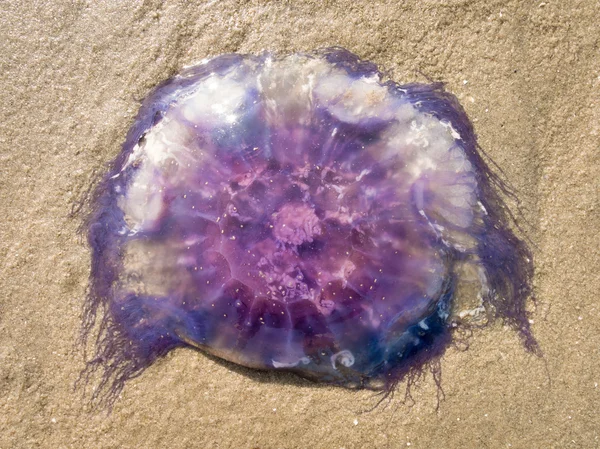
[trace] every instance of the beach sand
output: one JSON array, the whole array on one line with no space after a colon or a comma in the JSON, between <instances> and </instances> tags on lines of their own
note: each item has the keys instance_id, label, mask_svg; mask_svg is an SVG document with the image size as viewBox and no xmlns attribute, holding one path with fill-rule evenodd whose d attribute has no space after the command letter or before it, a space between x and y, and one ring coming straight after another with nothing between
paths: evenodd
<instances>
[{"instance_id":1,"label":"beach sand","mask_svg":"<svg viewBox=\"0 0 600 449\"><path fill-rule=\"evenodd\" d=\"M0 18L0 213L0 448L9 448L367 448L585 448L600 447L600 306L599 302L600 162L600 5L597 1L425 0L386 2L376 1L238 2L225 0L193 5L182 2L33 2L3 2ZM118 152L142 98L154 85L186 66L224 52L258 53L264 50L284 53L340 45L379 65L398 82L441 80L459 98L473 122L481 144L517 191L521 205L508 201L524 230L534 243L536 304L531 303L533 329L544 357L527 353L515 332L499 323L473 333L468 350L450 347L441 360L444 398L437 409L436 384L428 374L411 390L414 402L404 403L403 385L391 400L368 412L378 402L372 393L317 385L292 375L257 372L223 363L191 349L175 350L126 385L111 414L92 410L87 396L72 388L84 364L82 349L76 345L89 270L89 250L77 232L81 219L69 215L72 207Z\"/></svg>"}]
</instances>

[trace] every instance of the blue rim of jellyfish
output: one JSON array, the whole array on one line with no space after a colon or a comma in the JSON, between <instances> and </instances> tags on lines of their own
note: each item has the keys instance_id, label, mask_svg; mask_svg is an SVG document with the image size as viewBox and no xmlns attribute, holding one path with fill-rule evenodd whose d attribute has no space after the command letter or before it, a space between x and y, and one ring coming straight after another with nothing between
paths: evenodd
<instances>
[{"instance_id":1,"label":"blue rim of jellyfish","mask_svg":"<svg viewBox=\"0 0 600 449\"><path fill-rule=\"evenodd\" d=\"M84 343L100 317L95 357L88 361L82 376L86 380L97 370L101 370L101 381L94 393L96 400L103 395L107 402L112 403L128 379L138 376L147 367L174 348L188 345L169 333L159 341L149 336L133 343L114 320L123 311L111 310L111 291L118 278L120 267L119 249L126 236L122 233L124 218L115 198L126 188L134 169L130 167L117 177L132 149L162 117L180 92L211 72L224 73L243 60L251 60L260 66L271 54L265 53L260 56L232 54L223 55L186 69L176 76L161 83L146 97L118 155L113 161L106 174L86 201L91 207L84 224L92 254L88 295L83 312L82 339ZM487 213L482 216L482 222L473 235L478 242L474 251L461 253L449 247L444 248L453 262L477 255L484 269L491 292L483 298L487 312L518 331L527 350L539 354L539 348L533 336L526 309L526 300L532 296L533 257L526 243L518 238L507 225L511 220L501 195L511 191L502 179L492 172L479 153L474 130L464 110L453 95L445 91L443 83L422 84L416 83L402 85L390 80L381 84L408 101L419 111L451 124L461 137L458 142L475 169L479 199ZM419 374L425 367L439 359L452 339L449 317L455 280L452 275L430 315L409 328L374 372L355 383L355 387L373 387L368 376L383 378L379 386L388 392L401 380ZM322 57L355 78L376 76L384 78L377 66L340 47L335 47L300 54L310 58Z\"/></svg>"}]
</instances>

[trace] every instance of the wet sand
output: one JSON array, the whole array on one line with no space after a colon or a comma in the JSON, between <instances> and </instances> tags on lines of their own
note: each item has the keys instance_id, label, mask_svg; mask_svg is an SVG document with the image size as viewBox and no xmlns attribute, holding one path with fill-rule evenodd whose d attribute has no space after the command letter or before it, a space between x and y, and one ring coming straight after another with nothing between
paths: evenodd
<instances>
[{"instance_id":1,"label":"wet sand","mask_svg":"<svg viewBox=\"0 0 600 449\"><path fill-rule=\"evenodd\" d=\"M600 447L600 307L599 303L600 161L600 3L594 2L448 0L414 1L249 2L213 1L191 6L181 2L89 2L5 2L0 15L1 118L0 129L0 447L181 448L383 448L478 447L495 448ZM473 122L483 148L500 167L521 198L519 223L534 242L536 303L531 303L533 330L544 354L543 359L525 351L516 333L500 323L474 333L467 351L449 347L441 362L444 399L436 410L436 384L428 374L412 389L413 402L403 405L404 389L372 412L366 411L377 402L372 393L316 385L291 375L259 373L214 360L194 350L176 350L128 383L110 415L94 412L73 385L84 364L81 349L76 345L89 268L89 251L78 234L79 219L70 217L70 209L118 152L142 98L153 86L188 64L225 52L257 53L265 49L282 53L339 45L381 65L396 82L440 80L460 99Z\"/></svg>"}]
</instances>

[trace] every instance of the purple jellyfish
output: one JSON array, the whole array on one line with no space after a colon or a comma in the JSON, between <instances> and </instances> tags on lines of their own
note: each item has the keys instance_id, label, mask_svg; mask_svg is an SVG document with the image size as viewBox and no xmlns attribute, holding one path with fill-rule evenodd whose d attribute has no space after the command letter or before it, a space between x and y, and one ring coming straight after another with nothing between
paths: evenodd
<instances>
[{"instance_id":1,"label":"purple jellyfish","mask_svg":"<svg viewBox=\"0 0 600 449\"><path fill-rule=\"evenodd\" d=\"M531 292L532 262L527 245L512 234L501 198L503 183L491 172L478 153L474 130L458 101L438 84L400 84L383 80L376 66L339 47L287 56L226 54L188 68L156 87L144 101L119 155L91 196L86 231L92 257L89 293L84 312L84 336L100 321L95 357L88 361L87 373L100 369L102 390L113 399L127 381L173 348L190 346L243 366L265 370L286 370L311 379L345 386L391 390L397 383L438 359L452 339L459 296L470 296L488 318L499 317L519 331L527 349L536 350L524 305Z\"/></svg>"}]
</instances>

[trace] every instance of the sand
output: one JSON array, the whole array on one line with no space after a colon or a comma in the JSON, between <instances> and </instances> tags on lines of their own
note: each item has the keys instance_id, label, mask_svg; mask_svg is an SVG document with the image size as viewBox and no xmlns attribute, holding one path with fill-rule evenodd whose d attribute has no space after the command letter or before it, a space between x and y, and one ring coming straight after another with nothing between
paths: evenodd
<instances>
[{"instance_id":1,"label":"sand","mask_svg":"<svg viewBox=\"0 0 600 449\"><path fill-rule=\"evenodd\" d=\"M600 326L599 284L600 180L600 4L596 1L558 1L464 0L259 2L226 0L189 5L185 2L4 2L0 16L0 213L0 447L181 448L499 448L600 447ZM483 146L518 192L521 203L520 223L534 242L536 304L531 306L534 333L544 354L542 359L525 351L516 333L500 323L474 333L468 350L450 347L441 361L444 398L436 409L436 385L429 374L412 389L414 404L402 404L404 390L373 411L366 411L377 402L371 393L316 385L291 375L259 373L217 361L190 349L175 350L126 386L111 415L95 412L73 384L84 365L81 349L76 344L89 268L89 250L77 233L79 220L70 216L70 208L117 153L138 108L138 101L150 88L184 66L223 52L295 51L339 45L381 65L393 79L403 82L442 80L465 106Z\"/></svg>"}]
</instances>

